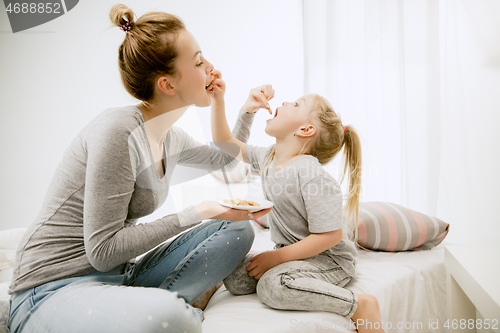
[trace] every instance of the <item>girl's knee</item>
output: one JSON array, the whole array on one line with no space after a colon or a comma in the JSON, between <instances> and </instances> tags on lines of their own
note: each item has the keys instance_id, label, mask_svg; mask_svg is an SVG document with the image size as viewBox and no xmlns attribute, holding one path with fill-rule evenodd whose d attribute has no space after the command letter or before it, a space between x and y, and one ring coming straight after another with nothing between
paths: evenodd
<instances>
[{"instance_id":1,"label":"girl's knee","mask_svg":"<svg viewBox=\"0 0 500 333\"><path fill-rule=\"evenodd\" d=\"M258 280L253 277L249 276L246 268L250 263L250 259L257 254L248 254L239 265L229 276L225 278L223 282L225 286L228 291L235 295L243 295L250 294L255 292Z\"/></svg>"},{"instance_id":2,"label":"girl's knee","mask_svg":"<svg viewBox=\"0 0 500 333\"><path fill-rule=\"evenodd\" d=\"M273 308L280 309L283 302L287 287L282 283L281 278L282 274L275 274L271 269L264 274L258 281L256 289L257 294L260 300L265 304Z\"/></svg>"}]
</instances>

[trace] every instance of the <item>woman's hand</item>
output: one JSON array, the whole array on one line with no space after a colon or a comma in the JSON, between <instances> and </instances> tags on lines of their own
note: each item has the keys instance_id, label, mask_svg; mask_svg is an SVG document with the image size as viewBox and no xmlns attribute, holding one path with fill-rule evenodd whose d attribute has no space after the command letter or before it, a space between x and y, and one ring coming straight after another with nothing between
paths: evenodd
<instances>
[{"instance_id":1,"label":"woman's hand","mask_svg":"<svg viewBox=\"0 0 500 333\"><path fill-rule=\"evenodd\" d=\"M220 101L223 100L225 92L226 86L224 81L222 80L220 71L214 69L211 73L214 79L212 82L213 86L213 94L212 98L216 101Z\"/></svg>"},{"instance_id":2,"label":"woman's hand","mask_svg":"<svg viewBox=\"0 0 500 333\"><path fill-rule=\"evenodd\" d=\"M268 85L264 85L251 89L247 100L243 106L243 110L248 113L253 113L262 108L268 108L268 101L274 97L275 92L271 84Z\"/></svg>"},{"instance_id":3,"label":"woman's hand","mask_svg":"<svg viewBox=\"0 0 500 333\"><path fill-rule=\"evenodd\" d=\"M195 207L202 220L209 219L218 219L231 221L235 222L238 221L249 220L253 220L269 213L273 209L271 208L262 210L257 212L251 213L245 210L233 209L225 207L221 205L214 201L204 201Z\"/></svg>"},{"instance_id":4,"label":"woman's hand","mask_svg":"<svg viewBox=\"0 0 500 333\"><path fill-rule=\"evenodd\" d=\"M272 251L267 251L260 254L250 259L251 263L245 268L248 272L249 276L253 276L256 279L260 279L265 272L274 267L284 262L280 255L280 252L276 250Z\"/></svg>"}]
</instances>

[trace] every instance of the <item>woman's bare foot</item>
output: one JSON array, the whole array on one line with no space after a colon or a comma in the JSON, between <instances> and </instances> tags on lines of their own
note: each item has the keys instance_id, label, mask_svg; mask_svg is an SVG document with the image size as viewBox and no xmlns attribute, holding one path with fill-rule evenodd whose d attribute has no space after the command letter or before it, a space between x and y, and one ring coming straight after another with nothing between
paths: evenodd
<instances>
[{"instance_id":1,"label":"woman's bare foot","mask_svg":"<svg viewBox=\"0 0 500 333\"><path fill-rule=\"evenodd\" d=\"M221 286L220 282L219 284L210 289L200 296L200 298L193 303L192 306L199 309L204 310L209 301L212 296Z\"/></svg>"},{"instance_id":2,"label":"woman's bare foot","mask_svg":"<svg viewBox=\"0 0 500 333\"><path fill-rule=\"evenodd\" d=\"M385 333L381 320L380 315L379 305L377 299L373 295L365 294L358 294L358 306L354 314L351 318L356 325L357 329L359 333Z\"/></svg>"}]
</instances>

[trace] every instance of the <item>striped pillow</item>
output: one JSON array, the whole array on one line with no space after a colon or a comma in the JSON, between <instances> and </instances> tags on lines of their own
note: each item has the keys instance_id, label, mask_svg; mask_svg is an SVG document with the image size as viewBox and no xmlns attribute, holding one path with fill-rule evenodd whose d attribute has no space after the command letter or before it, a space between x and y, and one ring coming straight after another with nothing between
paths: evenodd
<instances>
[{"instance_id":1,"label":"striped pillow","mask_svg":"<svg viewBox=\"0 0 500 333\"><path fill-rule=\"evenodd\" d=\"M396 204L387 202L365 202L360 204L359 219L359 232L358 243L362 248L390 252L413 250L423 250L433 248L443 241L448 233L449 225L441 220L412 210Z\"/></svg>"}]
</instances>

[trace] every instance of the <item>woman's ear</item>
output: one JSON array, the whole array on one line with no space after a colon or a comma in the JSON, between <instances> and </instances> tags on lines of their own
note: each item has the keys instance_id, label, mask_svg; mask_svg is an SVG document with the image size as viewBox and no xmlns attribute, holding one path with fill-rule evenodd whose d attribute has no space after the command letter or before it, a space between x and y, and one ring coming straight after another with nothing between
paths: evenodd
<instances>
[{"instance_id":1,"label":"woman's ear","mask_svg":"<svg viewBox=\"0 0 500 333\"><path fill-rule=\"evenodd\" d=\"M173 81L171 77L165 76L160 76L157 80L157 88L162 92L168 95L174 95L175 93L175 89L172 84Z\"/></svg>"}]
</instances>

